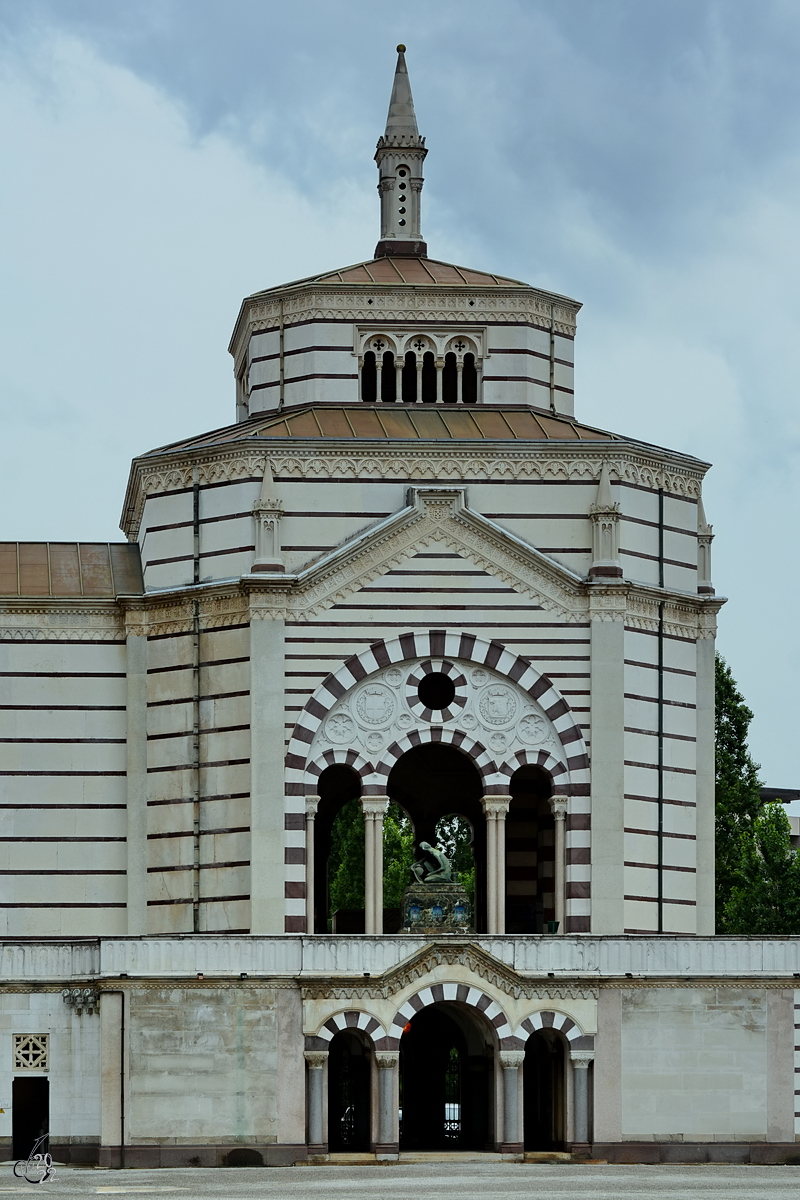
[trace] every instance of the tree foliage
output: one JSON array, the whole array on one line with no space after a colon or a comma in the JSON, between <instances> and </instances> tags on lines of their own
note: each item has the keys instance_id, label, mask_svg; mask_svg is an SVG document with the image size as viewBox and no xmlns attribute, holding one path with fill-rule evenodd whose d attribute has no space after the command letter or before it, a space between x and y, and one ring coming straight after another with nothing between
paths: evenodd
<instances>
[{"instance_id":1,"label":"tree foliage","mask_svg":"<svg viewBox=\"0 0 800 1200\"><path fill-rule=\"evenodd\" d=\"M761 804L759 768L750 755L747 736L753 713L747 706L723 657L716 655L716 922L717 932L753 936L785 936L800 933L800 855L791 847L789 822L781 804Z\"/></svg>"},{"instance_id":2,"label":"tree foliage","mask_svg":"<svg viewBox=\"0 0 800 1200\"><path fill-rule=\"evenodd\" d=\"M346 802L339 811L332 824L331 849L328 864L329 896L331 914L338 909L363 909L365 902L364 822L360 800L356 798Z\"/></svg>"},{"instance_id":3,"label":"tree foliage","mask_svg":"<svg viewBox=\"0 0 800 1200\"><path fill-rule=\"evenodd\" d=\"M789 820L780 803L770 803L765 805L750 827L741 837L739 861L733 886L724 911L725 933L754 936L789 936L800 932L800 855L791 848Z\"/></svg>"}]
</instances>

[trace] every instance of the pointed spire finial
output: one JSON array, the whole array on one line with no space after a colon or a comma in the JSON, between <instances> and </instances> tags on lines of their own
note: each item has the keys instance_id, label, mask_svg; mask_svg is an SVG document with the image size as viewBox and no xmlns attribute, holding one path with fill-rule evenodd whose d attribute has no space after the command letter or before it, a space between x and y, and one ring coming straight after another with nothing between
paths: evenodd
<instances>
[{"instance_id":1,"label":"pointed spire finial","mask_svg":"<svg viewBox=\"0 0 800 1200\"><path fill-rule=\"evenodd\" d=\"M384 136L379 139L375 157L380 175L378 188L381 199L381 238L374 256L401 255L427 256L427 248L420 231L420 195L423 183L422 164L427 153L424 139L419 134L405 58L405 47L402 43L397 46L398 55Z\"/></svg>"}]
</instances>

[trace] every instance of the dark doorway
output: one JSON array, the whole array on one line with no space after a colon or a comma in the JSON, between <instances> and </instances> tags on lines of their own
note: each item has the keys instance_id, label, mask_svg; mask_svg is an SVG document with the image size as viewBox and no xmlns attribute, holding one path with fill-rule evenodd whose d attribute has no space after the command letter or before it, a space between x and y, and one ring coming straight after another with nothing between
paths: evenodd
<instances>
[{"instance_id":1,"label":"dark doorway","mask_svg":"<svg viewBox=\"0 0 800 1200\"><path fill-rule=\"evenodd\" d=\"M331 1042L328 1064L329 1098L328 1103L329 1144L331 1152L352 1151L350 1152L369 1151L370 1134L370 1052L356 1034L345 1031L336 1035Z\"/></svg>"},{"instance_id":2,"label":"dark doorway","mask_svg":"<svg viewBox=\"0 0 800 1200\"><path fill-rule=\"evenodd\" d=\"M554 873L555 865L555 825L548 799L552 792L551 777L538 766L521 767L512 777L510 784L511 801L506 823L506 933L511 934L542 934L547 928L547 922L555 919Z\"/></svg>"},{"instance_id":3,"label":"dark doorway","mask_svg":"<svg viewBox=\"0 0 800 1200\"><path fill-rule=\"evenodd\" d=\"M488 1056L484 1037L472 1018L451 1005L435 1005L420 1011L405 1028L400 1045L400 1147L405 1150L486 1150L489 1142L490 1086L492 1059Z\"/></svg>"},{"instance_id":4,"label":"dark doorway","mask_svg":"<svg viewBox=\"0 0 800 1200\"><path fill-rule=\"evenodd\" d=\"M486 891L485 862L486 858L485 821L481 804L483 790L480 774L470 758L455 747L440 743L428 743L413 748L399 759L389 775L387 793L408 815L413 825L415 849L424 841L437 844L437 823L444 817L456 815L466 818L473 830L472 850L475 864L475 887L474 902L477 932L485 931Z\"/></svg>"},{"instance_id":5,"label":"dark doorway","mask_svg":"<svg viewBox=\"0 0 800 1200\"><path fill-rule=\"evenodd\" d=\"M39 1076L13 1078L12 1087L12 1157L16 1159L27 1159L37 1139L49 1131L49 1081L47 1077Z\"/></svg>"},{"instance_id":6,"label":"dark doorway","mask_svg":"<svg viewBox=\"0 0 800 1200\"><path fill-rule=\"evenodd\" d=\"M340 913L336 933L364 933L364 844L363 819L360 814L361 781L356 771L344 764L337 764L324 769L319 778L319 802L315 823L314 887L315 911L310 920L311 931L317 933L331 933L333 914L338 909Z\"/></svg>"},{"instance_id":7,"label":"dark doorway","mask_svg":"<svg viewBox=\"0 0 800 1200\"><path fill-rule=\"evenodd\" d=\"M525 1150L537 1151L562 1149L564 1145L564 1048L561 1039L551 1030L544 1030L531 1035L526 1044L524 1066L524 1142Z\"/></svg>"}]
</instances>

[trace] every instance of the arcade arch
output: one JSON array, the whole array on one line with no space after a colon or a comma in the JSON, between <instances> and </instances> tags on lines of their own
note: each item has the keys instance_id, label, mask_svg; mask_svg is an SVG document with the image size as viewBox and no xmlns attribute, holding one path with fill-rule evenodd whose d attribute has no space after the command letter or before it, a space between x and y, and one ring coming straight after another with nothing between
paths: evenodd
<instances>
[{"instance_id":1,"label":"arcade arch","mask_svg":"<svg viewBox=\"0 0 800 1200\"><path fill-rule=\"evenodd\" d=\"M567 813L576 812L583 844L589 841L587 759L582 737L567 704L547 678L497 643L485 643L472 636L433 631L428 634L406 634L391 643L378 643L328 677L307 704L291 739L287 761L288 790L306 794L306 809L313 825L323 774L335 764L346 764L357 778L367 830L365 840L366 932L382 932L382 824L389 798L397 799L416 825L431 824L423 809L432 804L421 765L426 755L454 776L466 772L472 780L462 808L449 804L448 811L462 812L475 831L474 843L479 879L480 928L491 933L555 932L552 921L564 932L569 874L586 869L565 864ZM578 932L588 928L588 881L582 879L569 928ZM307 839L307 861L315 860L315 871L307 873L309 913L321 888L320 856ZM316 931L322 932L317 901ZM417 841L428 840L416 829Z\"/></svg>"}]
</instances>

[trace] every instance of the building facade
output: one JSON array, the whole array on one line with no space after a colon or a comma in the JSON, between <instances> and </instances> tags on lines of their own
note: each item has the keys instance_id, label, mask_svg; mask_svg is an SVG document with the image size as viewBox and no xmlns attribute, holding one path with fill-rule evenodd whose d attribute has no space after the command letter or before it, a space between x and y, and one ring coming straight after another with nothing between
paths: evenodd
<instances>
[{"instance_id":1,"label":"building facade","mask_svg":"<svg viewBox=\"0 0 800 1200\"><path fill-rule=\"evenodd\" d=\"M714 938L714 638L718 610L701 489L708 463L583 424L574 413L573 360L578 302L517 281L431 259L420 229L424 155L401 49L385 133L377 147L382 232L372 260L258 293L244 300L230 344L236 381L235 423L137 457L130 473L119 544L0 544L3 926L0 1002L0 1138L16 1154L47 1128L57 1157L117 1165L283 1163L356 1152L387 1159L429 1149L517 1155L559 1152L648 1161L782 1161L794 1151L797 942ZM469 826L475 872L473 929L435 936L405 928L384 901L384 820L391 801L408 815L416 842L436 842L438 821L456 815ZM338 815L355 800L364 818L364 909L332 913L329 870Z\"/></svg>"}]
</instances>

